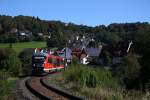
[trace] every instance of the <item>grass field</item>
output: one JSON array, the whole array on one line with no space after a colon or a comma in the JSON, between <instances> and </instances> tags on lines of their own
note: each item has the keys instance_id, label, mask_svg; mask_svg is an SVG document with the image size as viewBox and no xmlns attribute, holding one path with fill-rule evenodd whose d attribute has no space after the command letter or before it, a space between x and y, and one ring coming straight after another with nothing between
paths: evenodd
<instances>
[{"instance_id":1,"label":"grass field","mask_svg":"<svg viewBox=\"0 0 150 100\"><path fill-rule=\"evenodd\" d=\"M19 52L24 49L27 48L39 48L46 47L46 42L39 42L35 41L37 42L33 41L31 42L27 42L19 43L15 43L12 45L13 49L17 51L18 52ZM5 48L9 47L9 43L0 43L0 48Z\"/></svg>"}]
</instances>

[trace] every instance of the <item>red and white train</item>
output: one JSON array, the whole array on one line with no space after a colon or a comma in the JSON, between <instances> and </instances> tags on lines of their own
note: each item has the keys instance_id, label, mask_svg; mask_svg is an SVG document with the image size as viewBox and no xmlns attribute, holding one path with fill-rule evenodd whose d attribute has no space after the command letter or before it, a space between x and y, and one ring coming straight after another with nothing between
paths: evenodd
<instances>
[{"instance_id":1,"label":"red and white train","mask_svg":"<svg viewBox=\"0 0 150 100\"><path fill-rule=\"evenodd\" d=\"M38 50L36 49L32 55L32 71L33 73L40 72L49 72L53 70L63 69L65 67L64 62L64 58L59 56L56 56L51 54L46 51L42 50Z\"/></svg>"}]
</instances>

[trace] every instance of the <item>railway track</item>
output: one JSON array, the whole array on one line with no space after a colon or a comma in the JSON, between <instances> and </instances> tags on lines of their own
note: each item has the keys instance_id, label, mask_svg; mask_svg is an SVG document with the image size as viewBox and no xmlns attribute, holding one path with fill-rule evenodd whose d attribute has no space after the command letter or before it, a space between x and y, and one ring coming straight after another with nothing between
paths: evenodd
<instances>
[{"instance_id":1,"label":"railway track","mask_svg":"<svg viewBox=\"0 0 150 100\"><path fill-rule=\"evenodd\" d=\"M32 77L27 80L26 80L25 84L28 90L32 93L37 97L42 100L83 100L80 98L67 93L61 91L56 89L56 88L48 86L48 85L43 82L43 80L45 77L46 76L40 77L32 76Z\"/></svg>"},{"instance_id":2,"label":"railway track","mask_svg":"<svg viewBox=\"0 0 150 100\"><path fill-rule=\"evenodd\" d=\"M16 86L15 92L16 94L16 100L40 100L40 99L30 92L27 88L25 84L25 82L29 79L31 78L29 77L24 77L26 78L21 78L21 79L17 81Z\"/></svg>"}]
</instances>

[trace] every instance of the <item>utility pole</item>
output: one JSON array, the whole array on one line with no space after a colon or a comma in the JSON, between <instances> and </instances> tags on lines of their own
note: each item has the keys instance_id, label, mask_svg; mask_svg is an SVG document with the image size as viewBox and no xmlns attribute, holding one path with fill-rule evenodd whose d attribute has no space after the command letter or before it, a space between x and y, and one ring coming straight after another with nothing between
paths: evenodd
<instances>
[{"instance_id":1,"label":"utility pole","mask_svg":"<svg viewBox=\"0 0 150 100\"><path fill-rule=\"evenodd\" d=\"M67 50L67 43L66 41L65 50L65 69L67 66L67 53L66 55L67 51L66 48Z\"/></svg>"},{"instance_id":2,"label":"utility pole","mask_svg":"<svg viewBox=\"0 0 150 100\"><path fill-rule=\"evenodd\" d=\"M67 47L67 43L66 42L65 49L65 59L67 59L66 55L67 49L66 51Z\"/></svg>"},{"instance_id":3,"label":"utility pole","mask_svg":"<svg viewBox=\"0 0 150 100\"><path fill-rule=\"evenodd\" d=\"M129 44L126 52L128 53L130 49L130 48L133 43L131 40Z\"/></svg>"}]
</instances>

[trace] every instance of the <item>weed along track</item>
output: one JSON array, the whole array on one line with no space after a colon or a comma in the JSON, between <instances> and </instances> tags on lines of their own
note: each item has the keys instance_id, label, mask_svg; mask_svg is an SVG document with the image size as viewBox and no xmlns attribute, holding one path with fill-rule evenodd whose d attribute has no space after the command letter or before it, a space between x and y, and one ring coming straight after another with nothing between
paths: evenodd
<instances>
[{"instance_id":1,"label":"weed along track","mask_svg":"<svg viewBox=\"0 0 150 100\"><path fill-rule=\"evenodd\" d=\"M51 87L49 86L44 83L43 80L45 77L46 76L42 77L38 77L34 76L32 77L25 82L26 86L30 92L34 94L34 95L40 99L45 100L80 100L80 98L78 98L72 95L68 94L56 89L57 88Z\"/></svg>"}]
</instances>

